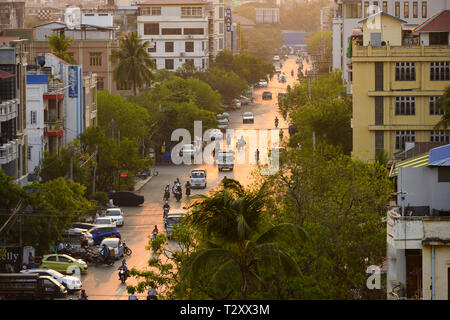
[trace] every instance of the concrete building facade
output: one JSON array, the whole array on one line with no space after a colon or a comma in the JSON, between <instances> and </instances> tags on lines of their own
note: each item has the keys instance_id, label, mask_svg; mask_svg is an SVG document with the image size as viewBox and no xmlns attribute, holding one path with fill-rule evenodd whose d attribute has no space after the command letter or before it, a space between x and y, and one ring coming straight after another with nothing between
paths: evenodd
<instances>
[{"instance_id":1,"label":"concrete building facade","mask_svg":"<svg viewBox=\"0 0 450 320\"><path fill-rule=\"evenodd\" d=\"M448 31L444 32L447 42L426 45L410 30L402 29L403 20L384 13L378 13L363 21L362 36L353 40L351 58L353 73L353 117L352 121L353 137L353 156L372 162L378 153L384 150L391 159L395 153L405 150L406 144L410 142L449 142L449 132L435 132L434 127L443 115L434 104L450 83L450 47L448 37ZM378 27L373 27L372 18L375 23ZM438 14L434 19L440 19Z\"/></svg>"}]
</instances>

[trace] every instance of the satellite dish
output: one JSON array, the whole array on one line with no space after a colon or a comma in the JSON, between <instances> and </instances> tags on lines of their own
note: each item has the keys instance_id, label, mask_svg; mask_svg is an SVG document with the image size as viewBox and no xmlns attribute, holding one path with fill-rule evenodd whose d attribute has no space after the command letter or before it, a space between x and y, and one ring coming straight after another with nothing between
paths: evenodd
<instances>
[{"instance_id":1,"label":"satellite dish","mask_svg":"<svg viewBox=\"0 0 450 320\"><path fill-rule=\"evenodd\" d=\"M65 22L68 28L72 30L80 27L81 23L81 9L77 7L73 7L69 8L66 8L65 17Z\"/></svg>"}]
</instances>

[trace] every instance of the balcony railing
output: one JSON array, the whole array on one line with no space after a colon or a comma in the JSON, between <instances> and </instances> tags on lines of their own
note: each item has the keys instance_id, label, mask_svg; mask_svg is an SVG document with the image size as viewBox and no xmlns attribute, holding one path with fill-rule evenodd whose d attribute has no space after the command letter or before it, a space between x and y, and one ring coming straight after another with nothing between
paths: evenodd
<instances>
[{"instance_id":1,"label":"balcony railing","mask_svg":"<svg viewBox=\"0 0 450 320\"><path fill-rule=\"evenodd\" d=\"M404 57L402 56L410 57L429 56L438 57L443 56L441 57L447 56L450 49L450 46L446 45L438 45L430 46L416 45L388 46L364 46L353 44L352 53L352 57L396 57Z\"/></svg>"},{"instance_id":2,"label":"balcony railing","mask_svg":"<svg viewBox=\"0 0 450 320\"><path fill-rule=\"evenodd\" d=\"M59 82L49 82L48 85L48 93L62 93L62 91L64 87L63 83Z\"/></svg>"},{"instance_id":3,"label":"balcony railing","mask_svg":"<svg viewBox=\"0 0 450 320\"><path fill-rule=\"evenodd\" d=\"M6 164L16 159L17 157L17 141L15 140L11 140L11 141L7 143L0 146L0 164Z\"/></svg>"},{"instance_id":4,"label":"balcony railing","mask_svg":"<svg viewBox=\"0 0 450 320\"><path fill-rule=\"evenodd\" d=\"M7 121L16 117L17 104L17 100L15 99L11 99L13 100L8 100L0 102L0 122Z\"/></svg>"}]
</instances>

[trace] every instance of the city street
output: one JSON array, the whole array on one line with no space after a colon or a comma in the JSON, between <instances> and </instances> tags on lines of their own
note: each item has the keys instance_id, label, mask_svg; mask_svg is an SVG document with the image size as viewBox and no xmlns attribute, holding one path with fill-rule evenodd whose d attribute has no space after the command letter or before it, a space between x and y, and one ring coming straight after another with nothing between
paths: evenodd
<instances>
[{"instance_id":1,"label":"city street","mask_svg":"<svg viewBox=\"0 0 450 320\"><path fill-rule=\"evenodd\" d=\"M252 183L251 172L257 166L248 164L236 164L233 171L219 172L216 165L182 165L158 166L154 168L160 173L155 176L141 189L140 194L144 195L145 199L144 205L140 207L124 207L125 223L123 227L118 228L123 240L133 251L131 257L126 257L128 268L145 269L151 253L144 248L148 243L148 237L156 224L160 232L164 232L162 210L163 201L162 201L164 186L168 184L172 186L174 181L179 178L183 186L183 197L185 191L184 184L188 181L191 170L198 168L207 169L207 189L193 189L192 194L201 193L203 194L216 187L224 177L238 179L244 186ZM288 125L278 113L277 102L277 96L279 92L285 92L288 84L293 87L297 73L296 56L290 56L289 60L283 61L282 73L286 74L287 82L279 84L277 74L269 81L268 88L259 88L254 91L254 103L233 111L229 111L230 115L229 129L273 129L275 115L280 119L279 128L283 128L286 137L288 133ZM106 266L96 267L90 265L86 275L82 275L83 287L88 294L90 300L108 300L127 299L126 285L122 285L118 279L118 268L120 264L120 259L112 267ZM242 124L242 114L248 110L254 113L254 124ZM262 100L261 96L263 91L271 91L273 95L273 100ZM171 209L178 208L184 204L177 203L172 194L170 200ZM134 284L135 279L129 278L126 284ZM145 299L146 294L136 294L141 299ZM304 63L304 70L310 67ZM291 76L291 70L294 70L294 77Z\"/></svg>"}]
</instances>

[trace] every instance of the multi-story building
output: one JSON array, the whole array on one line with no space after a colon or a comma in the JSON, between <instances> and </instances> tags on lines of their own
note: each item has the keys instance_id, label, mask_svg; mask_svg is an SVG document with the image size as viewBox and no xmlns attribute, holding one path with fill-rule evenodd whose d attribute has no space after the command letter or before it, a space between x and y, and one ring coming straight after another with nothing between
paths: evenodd
<instances>
[{"instance_id":1,"label":"multi-story building","mask_svg":"<svg viewBox=\"0 0 450 320\"><path fill-rule=\"evenodd\" d=\"M176 70L186 62L202 70L207 69L209 62L209 57L208 16L206 8L207 3L206 0L148 0L139 4L138 16L137 21L138 34L142 39L150 41L151 44L148 50L158 69Z\"/></svg>"},{"instance_id":2,"label":"multi-story building","mask_svg":"<svg viewBox=\"0 0 450 320\"><path fill-rule=\"evenodd\" d=\"M450 299L450 246L450 204L448 200L450 196L450 143L396 164L390 176L397 178L397 206L389 208L387 215L387 299L407 299L446 300Z\"/></svg>"},{"instance_id":3,"label":"multi-story building","mask_svg":"<svg viewBox=\"0 0 450 320\"><path fill-rule=\"evenodd\" d=\"M364 160L373 161L378 153L385 150L391 159L396 152L404 150L408 142L449 142L449 132L433 131L442 116L435 103L437 98L442 95L446 87L450 85L450 10L444 10L413 30L401 28L405 21L389 14L380 12L360 21L363 25L362 30L362 39L353 40L351 55L353 74L353 155Z\"/></svg>"},{"instance_id":4,"label":"multi-story building","mask_svg":"<svg viewBox=\"0 0 450 320\"><path fill-rule=\"evenodd\" d=\"M97 124L97 100L96 73L83 76L82 65L71 65L52 54L44 54L37 57L36 65L29 66L27 74L27 102L28 106L26 131L29 138L29 148L28 157L30 173L38 165L43 156L44 150L54 154L76 138L90 126Z\"/></svg>"},{"instance_id":5,"label":"multi-story building","mask_svg":"<svg viewBox=\"0 0 450 320\"><path fill-rule=\"evenodd\" d=\"M343 79L347 86L347 93L351 93L352 72L346 52L350 45L349 42L354 29L361 27L360 19L368 17L372 13L380 11L387 13L404 20L404 27L412 29L437 13L444 9L450 9L450 0L434 0L412 1L398 1L392 0L382 1L344 0L334 0L333 30L333 68L340 68L343 72Z\"/></svg>"},{"instance_id":6,"label":"multi-story building","mask_svg":"<svg viewBox=\"0 0 450 320\"><path fill-rule=\"evenodd\" d=\"M87 19L97 16L101 16L107 14L112 15L113 19L112 24L108 25L116 27L116 38L131 32L137 32L137 16L138 6L114 6L110 7L93 9L82 9L83 19L86 17L91 17ZM82 20L82 23L104 26L100 24L94 20L92 21Z\"/></svg>"},{"instance_id":7,"label":"multi-story building","mask_svg":"<svg viewBox=\"0 0 450 320\"><path fill-rule=\"evenodd\" d=\"M78 64L82 66L84 74L97 73L97 86L98 90L107 89L109 92L117 94L132 94L131 86L121 86L117 85L113 78L113 72L115 65L110 58L112 51L119 48L119 43L115 35L115 28L89 25L83 24L78 28L72 30L68 28L64 22L52 22L34 27L33 52L36 55L43 53L51 53L48 43L48 37L55 33L59 34L63 33L68 37L74 40L68 51Z\"/></svg>"},{"instance_id":8,"label":"multi-story building","mask_svg":"<svg viewBox=\"0 0 450 320\"><path fill-rule=\"evenodd\" d=\"M224 0L211 0L210 5L211 3L211 16L213 25L213 29L212 31L209 25L208 29L208 33L213 42L213 46L209 48L210 54L210 61L213 61L214 57L221 51L225 50L225 11Z\"/></svg>"},{"instance_id":9,"label":"multi-story building","mask_svg":"<svg viewBox=\"0 0 450 320\"><path fill-rule=\"evenodd\" d=\"M21 186L27 184L27 146L28 142L25 130L26 103L25 98L26 91L25 84L25 71L27 63L24 48L24 40L17 39L5 44L0 47L0 165L7 175L15 178L14 181Z\"/></svg>"},{"instance_id":10,"label":"multi-story building","mask_svg":"<svg viewBox=\"0 0 450 320\"><path fill-rule=\"evenodd\" d=\"M0 29L15 28L23 28L24 26L25 6L25 2L23 1L8 0L4 0L0 2Z\"/></svg>"}]
</instances>

